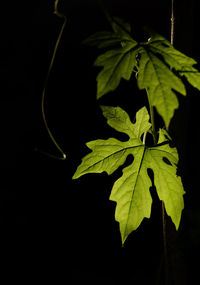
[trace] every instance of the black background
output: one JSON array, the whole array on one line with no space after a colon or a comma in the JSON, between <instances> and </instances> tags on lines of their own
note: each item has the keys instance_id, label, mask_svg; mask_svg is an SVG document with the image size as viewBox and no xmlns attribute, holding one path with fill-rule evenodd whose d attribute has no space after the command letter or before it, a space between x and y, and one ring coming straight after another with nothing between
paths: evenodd
<instances>
[{"instance_id":1,"label":"black background","mask_svg":"<svg viewBox=\"0 0 200 285\"><path fill-rule=\"evenodd\" d=\"M98 175L88 175L76 181L71 179L82 157L87 153L86 142L95 139L119 135L109 128L101 114L98 104L119 105L127 111L133 120L136 111L146 103L145 94L137 89L134 78L129 82L122 81L118 89L96 102L96 76L99 69L93 68L93 62L98 54L98 50L81 45L82 40L96 31L110 28L96 0L79 0L60 1L60 9L67 17L67 24L49 80L45 102L46 115L51 130L67 155L66 161L55 160L34 150L39 149L56 155L60 155L48 137L41 115L41 99L44 80L62 21L52 13L54 1L8 1L1 6L1 62L0 67L1 77L0 108L1 136L0 144L1 166L0 193L0 259L3 265L2 270L8 280L13 279L28 282L33 280L56 281L62 280L70 284L85 282L92 284L100 281L121 282L157 284L161 270L163 246L162 241L161 206L154 193L155 199L150 220L144 220L138 230L129 237L122 249L118 225L114 220L115 204L108 200L113 180L120 176L120 170L109 178L106 174ZM170 132L177 145L180 156L180 170L186 191L184 210L179 233L175 233L171 226L168 233L169 259L171 284L193 284L198 277L198 259L200 251L199 169L199 107L200 99L199 92L187 85L188 94L186 98L179 96L180 108L176 113L170 127ZM142 27L148 25L170 40L170 24L171 0L158 1L110 0L104 1L111 14L124 18L131 23L136 39L145 39ZM175 1L175 47L198 61L200 48L199 33L199 0Z\"/></svg>"}]
</instances>

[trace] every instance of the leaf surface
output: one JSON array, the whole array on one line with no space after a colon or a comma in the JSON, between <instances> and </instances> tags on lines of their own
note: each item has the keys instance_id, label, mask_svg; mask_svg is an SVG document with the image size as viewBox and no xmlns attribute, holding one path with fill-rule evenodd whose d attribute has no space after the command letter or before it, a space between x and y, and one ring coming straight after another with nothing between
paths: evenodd
<instances>
[{"instance_id":1,"label":"leaf surface","mask_svg":"<svg viewBox=\"0 0 200 285\"><path fill-rule=\"evenodd\" d=\"M129 80L133 71L134 66L136 66L137 44L138 43L133 42L127 43L126 42L126 46L110 50L103 54L98 57L94 64L96 66L103 66L103 70L98 74L97 79L97 98L101 97L107 93L116 89L120 82L121 78L126 79L124 80Z\"/></svg>"},{"instance_id":2,"label":"leaf surface","mask_svg":"<svg viewBox=\"0 0 200 285\"><path fill-rule=\"evenodd\" d=\"M149 168L153 170L155 178L155 185L159 198L164 201L167 213L171 218L177 230L178 229L182 210L184 206L183 196L184 192L181 180L176 173L177 170L178 156L176 148L170 148L166 131L160 129L159 136L159 140L157 146L153 147L148 147L143 144L141 140L142 135L150 130L151 126L149 122L149 115L145 106L136 113L136 122L133 124L125 111L118 107L114 107L102 106L103 114L106 118L109 125L116 130L124 133L129 136L129 140L124 142L118 140L114 138L110 138L106 140L97 140L86 143L91 152L83 158L81 163L74 174L73 179L76 179L85 174L90 173L101 173L105 171L110 175L126 162L127 156L132 155L134 159L131 164L123 168L122 176L116 180L111 191L110 200L116 202L115 220L119 222L122 241L124 243L129 234L138 228L144 218L150 218L152 201L150 190L152 183L147 171Z\"/></svg>"},{"instance_id":3,"label":"leaf surface","mask_svg":"<svg viewBox=\"0 0 200 285\"><path fill-rule=\"evenodd\" d=\"M189 83L200 90L200 73L192 66L197 63L195 60L185 55L177 50L163 37L151 31L152 36L148 42L143 44L140 52L140 59L138 69L138 87L141 89L146 89L150 97L151 105L155 106L158 112L162 117L167 128L174 114L175 109L179 107L177 96L175 91L183 95L186 95L186 90L181 78L174 73L174 69L180 76L185 76Z\"/></svg>"}]
</instances>

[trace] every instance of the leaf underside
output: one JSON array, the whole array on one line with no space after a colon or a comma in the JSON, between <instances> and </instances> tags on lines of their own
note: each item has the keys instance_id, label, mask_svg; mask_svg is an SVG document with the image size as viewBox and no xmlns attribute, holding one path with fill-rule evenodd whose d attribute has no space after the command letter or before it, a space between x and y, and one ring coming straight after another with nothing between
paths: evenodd
<instances>
[{"instance_id":1,"label":"leaf underside","mask_svg":"<svg viewBox=\"0 0 200 285\"><path fill-rule=\"evenodd\" d=\"M122 242L123 244L130 233L138 228L144 218L150 218L152 201L150 190L152 183L147 171L150 168L154 173L154 182L159 199L164 202L167 214L170 216L177 230L178 229L184 204L183 197L184 191L181 179L177 174L178 154L176 148L169 147L168 133L160 128L158 144L154 147L148 147L143 144L141 140L142 135L150 130L151 126L149 122L149 115L145 106L136 113L136 122L133 124L125 111L118 107L114 107L102 106L102 110L108 124L117 131L125 133L129 136L129 140L124 142L118 140L114 138L110 138L106 140L97 140L86 143L91 152L83 158L81 163L74 174L73 179L76 179L85 174L92 173L101 173L105 171L110 175L121 166L125 163L128 155L132 155L134 159L131 164L123 168L122 176L116 180L111 191L110 200L116 202L115 220L119 222Z\"/></svg>"},{"instance_id":2,"label":"leaf underside","mask_svg":"<svg viewBox=\"0 0 200 285\"><path fill-rule=\"evenodd\" d=\"M191 85L200 90L200 74L197 69L192 66L196 64L196 61L175 49L165 38L151 31L148 31L151 37L147 42L139 43L133 39L130 34L131 30L130 25L118 19L118 21L113 21L112 27L114 32L100 32L88 38L85 42L90 45L100 48L107 48L108 50L99 56L94 63L97 66L103 67L97 77L97 99L108 93L115 90L118 86L122 78L126 80L130 80L132 73L136 71L138 85L139 89L147 89L151 101L151 105L155 106L158 112L164 120L166 128L168 127L175 111L179 106L176 92L186 96L186 90L180 76L184 76Z\"/></svg>"}]
</instances>

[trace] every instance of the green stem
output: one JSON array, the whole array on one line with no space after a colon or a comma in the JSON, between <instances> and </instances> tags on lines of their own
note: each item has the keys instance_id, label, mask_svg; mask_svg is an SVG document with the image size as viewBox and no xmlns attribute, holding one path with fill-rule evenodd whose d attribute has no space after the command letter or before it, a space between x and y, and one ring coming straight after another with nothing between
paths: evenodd
<instances>
[{"instance_id":1,"label":"green stem","mask_svg":"<svg viewBox=\"0 0 200 285\"><path fill-rule=\"evenodd\" d=\"M144 132L143 139L143 143L145 146L147 132Z\"/></svg>"},{"instance_id":2,"label":"green stem","mask_svg":"<svg viewBox=\"0 0 200 285\"><path fill-rule=\"evenodd\" d=\"M163 234L163 242L164 250L165 268L165 285L169 285L170 284L169 277L169 267L168 256L167 239L167 223L165 207L163 200L162 202L162 216ZM171 37L170 41L173 46L174 43L174 25L175 21L174 10L174 0L171 0Z\"/></svg>"},{"instance_id":3,"label":"green stem","mask_svg":"<svg viewBox=\"0 0 200 285\"><path fill-rule=\"evenodd\" d=\"M153 135L154 145L156 145L157 141L156 140L157 138L156 137L155 122L154 118L154 114L153 105L152 107L149 103L150 107L150 115L151 119L152 129Z\"/></svg>"},{"instance_id":4,"label":"green stem","mask_svg":"<svg viewBox=\"0 0 200 285\"><path fill-rule=\"evenodd\" d=\"M151 100L150 95L148 91L148 89L146 89L148 100L150 112L150 118L152 126L152 130L154 145L156 145L157 141L156 129L155 126L154 111L153 107L151 103Z\"/></svg>"}]
</instances>

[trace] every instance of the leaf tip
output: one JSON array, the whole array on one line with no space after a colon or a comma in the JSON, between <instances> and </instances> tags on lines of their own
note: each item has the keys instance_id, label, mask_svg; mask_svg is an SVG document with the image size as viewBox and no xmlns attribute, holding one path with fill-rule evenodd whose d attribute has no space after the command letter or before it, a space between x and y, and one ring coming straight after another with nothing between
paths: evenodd
<instances>
[{"instance_id":1,"label":"leaf tip","mask_svg":"<svg viewBox=\"0 0 200 285\"><path fill-rule=\"evenodd\" d=\"M127 238L127 236L123 236L122 238L121 236L122 247L124 248L125 243Z\"/></svg>"},{"instance_id":2,"label":"leaf tip","mask_svg":"<svg viewBox=\"0 0 200 285\"><path fill-rule=\"evenodd\" d=\"M102 91L97 90L96 97L97 100L99 100L102 96L106 94L107 93L105 93ZM98 87L97 89L99 89Z\"/></svg>"},{"instance_id":3,"label":"leaf tip","mask_svg":"<svg viewBox=\"0 0 200 285\"><path fill-rule=\"evenodd\" d=\"M99 93L96 93L96 99L99 100L101 96L100 97Z\"/></svg>"},{"instance_id":4,"label":"leaf tip","mask_svg":"<svg viewBox=\"0 0 200 285\"><path fill-rule=\"evenodd\" d=\"M80 177L77 175L77 170L72 177L72 180L74 180Z\"/></svg>"}]
</instances>

